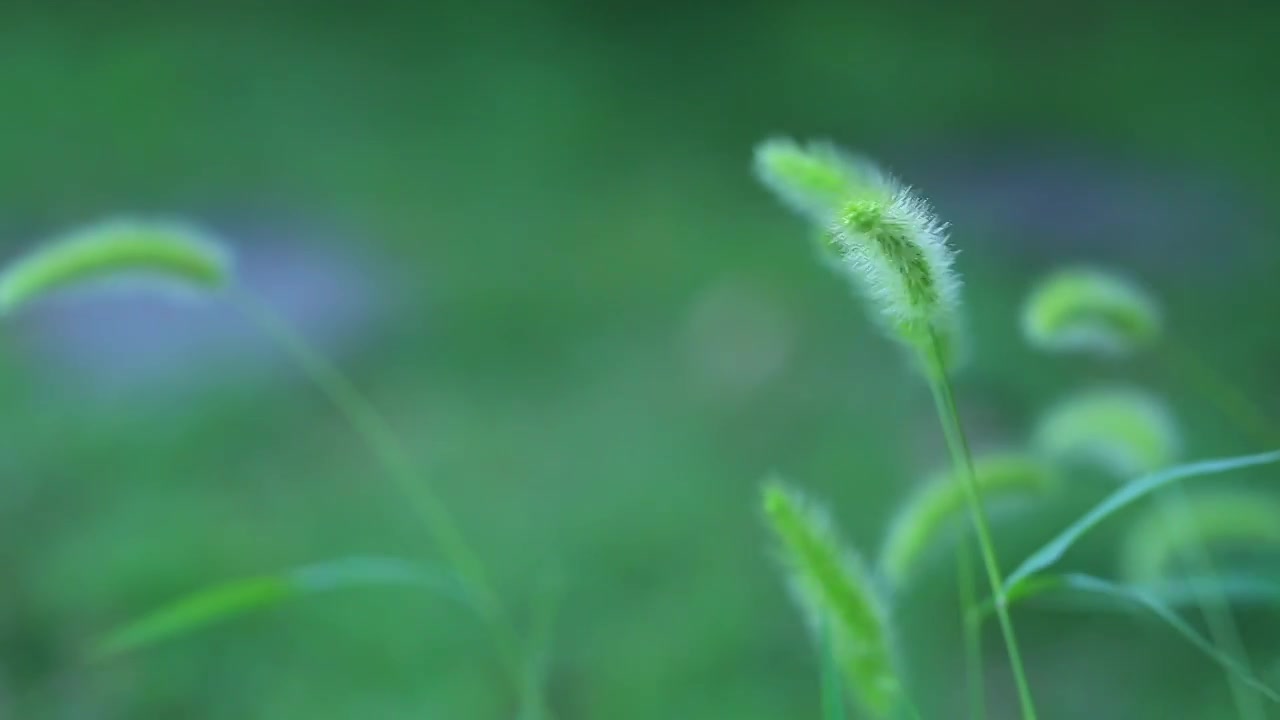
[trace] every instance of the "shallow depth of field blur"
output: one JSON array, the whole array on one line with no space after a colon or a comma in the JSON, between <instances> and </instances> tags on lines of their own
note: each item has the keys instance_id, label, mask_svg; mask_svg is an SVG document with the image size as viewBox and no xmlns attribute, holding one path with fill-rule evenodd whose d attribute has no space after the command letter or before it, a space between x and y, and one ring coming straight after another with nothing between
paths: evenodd
<instances>
[{"instance_id":1,"label":"shallow depth of field blur","mask_svg":"<svg viewBox=\"0 0 1280 720\"><path fill-rule=\"evenodd\" d=\"M1188 458L1264 450L1169 376L1157 355L1115 365L1050 358L1027 350L1017 334L1017 302L1043 272L1068 262L1095 261L1141 279L1165 304L1170 332L1240 384L1264 411L1279 418L1280 120L1280 8L1264 3L1069 3L1042 9L1004 3L419 2L415 3L21 4L0 9L0 260L65 230L119 213L173 214L203 223L235 248L240 278L341 365L391 420L522 618L551 584L560 587L548 696L558 718L818 718L815 654L783 587L756 507L760 480L775 471L828 499L852 541L873 548L898 497L947 458L926 390L843 285L816 262L804 227L751 179L750 147L772 133L827 137L870 154L923 191L954 228L973 354L956 390L976 447L1016 446L1046 403L1089 382L1130 379L1166 394L1186 434ZM225 307L121 293L52 299L0 325L0 718L505 718L513 707L481 628L453 606L407 589L365 589L311 597L97 665L82 662L86 642L119 623L201 586L341 556L393 555L431 561L434 550L343 419L262 339ZM1085 615L1029 606L1014 613L1045 718L1227 718L1223 674L1161 626L1127 615ZM902 640L935 718L964 698L949 563L943 558L900 613ZM1107 488L1083 477L1057 507L1000 529L1000 551L1009 566ZM1260 674L1280 681L1280 623L1264 609L1239 616ZM1007 665L991 626L988 659L994 718L1014 717ZM1070 562L1106 575L1115 562L1103 532ZM1241 479L1264 484L1274 469Z\"/></svg>"}]
</instances>

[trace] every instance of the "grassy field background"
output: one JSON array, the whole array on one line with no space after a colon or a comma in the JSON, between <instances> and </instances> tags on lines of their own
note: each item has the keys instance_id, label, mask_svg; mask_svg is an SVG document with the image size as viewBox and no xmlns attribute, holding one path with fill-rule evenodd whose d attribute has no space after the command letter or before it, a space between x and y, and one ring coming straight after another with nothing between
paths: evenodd
<instances>
[{"instance_id":1,"label":"grassy field background","mask_svg":"<svg viewBox=\"0 0 1280 720\"><path fill-rule=\"evenodd\" d=\"M958 391L978 447L1016 446L1046 403L1084 383L1129 379L1167 392L1185 430L1190 458L1263 449L1169 377L1158 355L1117 366L1043 359L1017 338L1016 303L1040 274L1065 262L1093 261L1126 269L1165 301L1172 333L1242 385L1261 408L1280 418L1278 237L1280 12L1266 3L895 4L750 2L111 3L6 4L0 12L0 251L6 259L56 233L117 213L161 213L196 219L229 240L247 284L337 360L389 418L497 577L508 603L524 613L551 583L562 587L549 687L558 718L817 718L814 654L780 584L755 502L762 477L777 471L831 499L850 537L871 548L898 497L946 458L927 395L840 284L814 262L804 230L751 180L750 146L773 133L828 137L871 154L919 187L954 225L975 353ZM269 345L226 308L116 297L59 299L3 324L0 356L0 718L502 718L513 708L478 628L454 607L409 591L367 590L316 597L98 666L83 663L84 646L106 628L206 584L346 555L433 557L433 549L341 419ZM1032 677L1052 718L1225 717L1222 675L1158 627L1131 619L1020 610ZM924 702L941 718L963 698L945 560L903 610L904 643L937 694ZM1106 487L1082 477L1058 506L1001 532L1001 551L1012 560ZM1263 610L1242 616L1261 670L1275 668L1275 616ZM993 633L989 663L997 717L1012 717L1011 690ZM1113 560L1104 537L1074 560L1104 572Z\"/></svg>"}]
</instances>

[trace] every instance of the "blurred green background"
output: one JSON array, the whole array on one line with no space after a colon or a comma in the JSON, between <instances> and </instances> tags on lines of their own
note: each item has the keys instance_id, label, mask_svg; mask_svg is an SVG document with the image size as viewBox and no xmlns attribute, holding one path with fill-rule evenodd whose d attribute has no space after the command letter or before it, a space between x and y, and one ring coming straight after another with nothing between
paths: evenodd
<instances>
[{"instance_id":1,"label":"blurred green background","mask_svg":"<svg viewBox=\"0 0 1280 720\"><path fill-rule=\"evenodd\" d=\"M1170 378L1156 355L1118 366L1049 360L1023 349L1016 332L1016 303L1040 273L1068 261L1121 266L1165 301L1172 332L1280 417L1276 200L1280 195L1279 6L1268 3L1068 3L484 2L5 3L0 11L0 250L6 260L50 235L120 212L177 214L204 223L235 247L245 282L332 356L388 417L486 562L520 621L550 585L561 587L548 692L557 718L817 718L814 654L780 581L755 507L760 479L775 471L829 499L851 540L873 549L896 499L945 458L926 392L843 286L813 260L803 227L754 184L749 148L772 133L827 137L869 153L918 186L954 225L975 351L958 393L978 447L1018 446L1045 403L1083 383L1126 378L1170 394L1195 457L1263 449ZM184 593L218 582L352 554L434 558L421 530L342 419L258 334L220 307L114 296L61 298L6 323L0 341L0 718L506 718L515 706L480 628L456 607L410 590L365 590L314 597L101 665L83 663L84 646L102 631ZM1222 673L1150 622L1020 609L1032 678L1049 718L1227 717ZM904 640L932 718L957 717L963 693L946 561L901 608ZM1007 564L1106 487L1083 480L1060 506L1000 532ZM1259 668L1272 670L1277 622L1261 611L1242 616ZM989 660L995 717L1013 717L1006 666L992 634ZM1072 560L1105 574L1111 563L1105 537Z\"/></svg>"}]
</instances>

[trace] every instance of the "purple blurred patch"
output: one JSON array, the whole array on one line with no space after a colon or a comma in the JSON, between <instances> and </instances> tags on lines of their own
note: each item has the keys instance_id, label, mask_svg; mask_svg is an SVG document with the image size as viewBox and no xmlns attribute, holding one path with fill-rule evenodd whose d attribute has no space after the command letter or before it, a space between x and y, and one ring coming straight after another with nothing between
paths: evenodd
<instances>
[{"instance_id":1,"label":"purple blurred patch","mask_svg":"<svg viewBox=\"0 0 1280 720\"><path fill-rule=\"evenodd\" d=\"M15 322L16 350L40 365L53 364L91 387L126 389L150 387L191 388L226 380L228 376L260 366L284 361L275 348L226 297L195 295L175 288L154 287L144 283L117 283L50 296L22 310ZM374 286L383 284L356 258L341 254L338 243L299 242L283 234L239 232L224 235L233 252L238 286L278 313L317 347L334 359L359 343L381 314Z\"/></svg>"},{"instance_id":2,"label":"purple blurred patch","mask_svg":"<svg viewBox=\"0 0 1280 720\"><path fill-rule=\"evenodd\" d=\"M1230 268L1246 261L1267 223L1262 199L1229 178L1207 175L1190 167L1156 166L1105 158L1097 153L1070 148L1035 146L1015 148L1002 145L986 149L968 149L961 156L953 152L917 157L912 174L926 195L936 200L940 214L951 221L967 247L985 246L1017 255L1058 260L1067 257L1102 262L1178 269L1193 260L1198 270Z\"/></svg>"}]
</instances>

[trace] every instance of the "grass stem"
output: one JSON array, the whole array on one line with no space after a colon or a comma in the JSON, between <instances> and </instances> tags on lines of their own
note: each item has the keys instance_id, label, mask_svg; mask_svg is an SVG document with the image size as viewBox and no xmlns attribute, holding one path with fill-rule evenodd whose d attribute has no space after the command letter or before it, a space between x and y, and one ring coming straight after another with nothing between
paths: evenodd
<instances>
[{"instance_id":1,"label":"grass stem","mask_svg":"<svg viewBox=\"0 0 1280 720\"><path fill-rule=\"evenodd\" d=\"M286 355L312 384L333 404L367 446L388 479L417 515L435 547L463 584L490 632L501 662L517 693L522 693L523 677L515 635L504 607L478 557L466 542L443 502L416 469L408 454L387 421L339 369L310 346L306 339L268 306L247 292L237 291L229 296L234 306Z\"/></svg>"},{"instance_id":2,"label":"grass stem","mask_svg":"<svg viewBox=\"0 0 1280 720\"><path fill-rule=\"evenodd\" d=\"M986 720L985 684L981 630L981 621L978 613L976 579L973 563L973 552L968 537L962 537L957 543L956 554L958 595L961 608L962 631L966 682L969 699L971 720Z\"/></svg>"},{"instance_id":3,"label":"grass stem","mask_svg":"<svg viewBox=\"0 0 1280 720\"><path fill-rule=\"evenodd\" d=\"M958 414L951 385L945 369L946 364L937 339L931 335L928 339L926 363L928 377L937 412L956 473L962 477L980 554L995 603L995 608L1014 676L1023 720L1036 720L1037 715L1003 588L1003 582L988 523L975 476L972 457Z\"/></svg>"}]
</instances>

